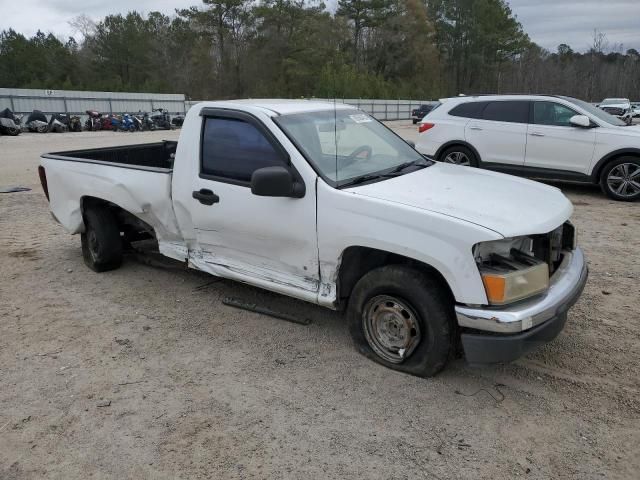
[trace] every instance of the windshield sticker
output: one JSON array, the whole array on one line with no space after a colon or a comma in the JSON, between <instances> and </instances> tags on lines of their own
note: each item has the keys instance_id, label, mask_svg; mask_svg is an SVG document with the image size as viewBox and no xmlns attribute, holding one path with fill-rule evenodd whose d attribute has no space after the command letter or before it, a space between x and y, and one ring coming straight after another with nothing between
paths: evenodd
<instances>
[{"instance_id":1,"label":"windshield sticker","mask_svg":"<svg viewBox=\"0 0 640 480\"><path fill-rule=\"evenodd\" d=\"M349 115L349 116L354 122L359 123L367 123L372 121L372 120L368 115L362 114L357 114L353 115Z\"/></svg>"}]
</instances>

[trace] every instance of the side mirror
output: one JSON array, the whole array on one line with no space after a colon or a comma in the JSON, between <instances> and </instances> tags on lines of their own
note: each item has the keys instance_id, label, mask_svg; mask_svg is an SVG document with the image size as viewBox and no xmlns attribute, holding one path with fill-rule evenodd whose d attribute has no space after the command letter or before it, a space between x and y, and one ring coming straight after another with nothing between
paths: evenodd
<instances>
[{"instance_id":1,"label":"side mirror","mask_svg":"<svg viewBox=\"0 0 640 480\"><path fill-rule=\"evenodd\" d=\"M591 126L591 120L585 115L576 115L572 117L571 117L569 121L571 125L578 127L585 128L590 128Z\"/></svg>"},{"instance_id":2,"label":"side mirror","mask_svg":"<svg viewBox=\"0 0 640 480\"><path fill-rule=\"evenodd\" d=\"M251 191L254 195L272 197L281 197L302 198L305 194L305 188L304 183L295 180L289 170L281 166L274 166L272 167L265 167L254 171L251 178Z\"/></svg>"}]
</instances>

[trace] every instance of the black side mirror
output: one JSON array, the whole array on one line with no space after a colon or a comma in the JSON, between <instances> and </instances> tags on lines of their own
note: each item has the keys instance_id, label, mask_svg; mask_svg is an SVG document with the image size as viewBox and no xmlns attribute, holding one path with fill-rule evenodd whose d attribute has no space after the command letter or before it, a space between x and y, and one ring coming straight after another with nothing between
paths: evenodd
<instances>
[{"instance_id":1,"label":"black side mirror","mask_svg":"<svg viewBox=\"0 0 640 480\"><path fill-rule=\"evenodd\" d=\"M283 197L302 198L305 194L305 188L304 183L295 180L290 171L284 167L280 166L275 166L271 167L265 167L254 171L251 178L251 192L255 195L273 197Z\"/></svg>"}]
</instances>

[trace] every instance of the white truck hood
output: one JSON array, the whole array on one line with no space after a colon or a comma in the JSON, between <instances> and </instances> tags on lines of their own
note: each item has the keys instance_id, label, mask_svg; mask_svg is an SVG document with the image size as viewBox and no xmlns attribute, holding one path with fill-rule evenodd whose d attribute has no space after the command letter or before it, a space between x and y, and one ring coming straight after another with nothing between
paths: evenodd
<instances>
[{"instance_id":1,"label":"white truck hood","mask_svg":"<svg viewBox=\"0 0 640 480\"><path fill-rule=\"evenodd\" d=\"M520 235L547 233L565 222L573 213L573 204L556 188L540 183L504 174L473 168L437 163L429 167L412 173L370 184L351 188L347 190L351 193L439 213L467 221L492 230L505 237L512 237Z\"/></svg>"}]
</instances>

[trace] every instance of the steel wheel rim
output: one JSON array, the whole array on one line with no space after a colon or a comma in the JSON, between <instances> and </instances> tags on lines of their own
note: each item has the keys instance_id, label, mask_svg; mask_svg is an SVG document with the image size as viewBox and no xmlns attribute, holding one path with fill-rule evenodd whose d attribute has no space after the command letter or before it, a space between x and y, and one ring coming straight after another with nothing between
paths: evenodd
<instances>
[{"instance_id":1,"label":"steel wheel rim","mask_svg":"<svg viewBox=\"0 0 640 480\"><path fill-rule=\"evenodd\" d=\"M622 163L612 168L607 177L607 185L610 190L619 196L628 198L637 196L640 192L640 166L634 163Z\"/></svg>"},{"instance_id":2,"label":"steel wheel rim","mask_svg":"<svg viewBox=\"0 0 640 480\"><path fill-rule=\"evenodd\" d=\"M364 335L369 345L378 356L391 363L399 364L409 358L421 341L421 334L417 315L409 304L397 298L385 295L371 298L365 306L362 319Z\"/></svg>"},{"instance_id":3,"label":"steel wheel rim","mask_svg":"<svg viewBox=\"0 0 640 480\"><path fill-rule=\"evenodd\" d=\"M444 160L445 163L449 163L459 165L466 166L470 166L471 164L469 157L465 153L458 151L452 152L447 155Z\"/></svg>"}]
</instances>

